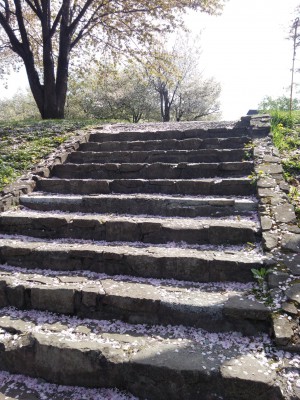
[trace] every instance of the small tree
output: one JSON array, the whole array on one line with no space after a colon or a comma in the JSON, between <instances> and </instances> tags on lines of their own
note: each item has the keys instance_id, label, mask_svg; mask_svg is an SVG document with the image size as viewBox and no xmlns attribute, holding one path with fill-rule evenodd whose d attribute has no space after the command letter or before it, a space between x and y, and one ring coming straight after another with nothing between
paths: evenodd
<instances>
[{"instance_id":1,"label":"small tree","mask_svg":"<svg viewBox=\"0 0 300 400\"><path fill-rule=\"evenodd\" d=\"M174 106L176 121L187 120L197 120L201 118L215 116L220 112L220 105L218 101L221 91L221 85L212 78L206 80L198 80L192 81L180 88L178 93L174 102Z\"/></svg>"},{"instance_id":2,"label":"small tree","mask_svg":"<svg viewBox=\"0 0 300 400\"><path fill-rule=\"evenodd\" d=\"M119 67L105 66L99 69L92 68L79 82L71 79L68 101L68 109L72 116L72 110L75 106L75 114L81 109L86 115L105 120L109 119L124 120L135 123L139 122L141 118L146 119L152 119L155 112L156 104L155 94L149 85L147 78L143 76L141 66L136 63L132 63L123 68Z\"/></svg>"},{"instance_id":3,"label":"small tree","mask_svg":"<svg viewBox=\"0 0 300 400\"><path fill-rule=\"evenodd\" d=\"M258 109L262 111L289 111L290 107L290 98L286 96L282 95L282 96L275 98L270 97L272 96L265 96L261 102L259 104ZM299 109L300 105L300 103L298 99L294 98L292 104L292 108L295 109Z\"/></svg>"},{"instance_id":4,"label":"small tree","mask_svg":"<svg viewBox=\"0 0 300 400\"><path fill-rule=\"evenodd\" d=\"M147 78L143 73L140 66L135 63L126 68L121 75L119 83L123 89L123 93L118 102L119 102L121 108L125 119L129 117L133 123L138 123L141 118L146 119L150 119L154 117L156 106L156 101L155 94L149 84Z\"/></svg>"},{"instance_id":5,"label":"small tree","mask_svg":"<svg viewBox=\"0 0 300 400\"><path fill-rule=\"evenodd\" d=\"M0 101L0 120L12 120L29 119L38 118L39 113L33 98L31 92L28 91L24 93L23 92L15 94L12 98L6 99Z\"/></svg>"},{"instance_id":6,"label":"small tree","mask_svg":"<svg viewBox=\"0 0 300 400\"><path fill-rule=\"evenodd\" d=\"M207 80L203 80L200 68L201 53L200 40L199 35L192 40L186 33L185 35L177 35L172 50L166 50L163 46L157 51L153 53L151 61L147 64L146 69L150 83L159 96L161 119L165 122L169 121L174 113L177 121L183 119L195 119L215 113L219 111L219 105L217 101L220 94L220 84L216 82L211 78Z\"/></svg>"}]
</instances>

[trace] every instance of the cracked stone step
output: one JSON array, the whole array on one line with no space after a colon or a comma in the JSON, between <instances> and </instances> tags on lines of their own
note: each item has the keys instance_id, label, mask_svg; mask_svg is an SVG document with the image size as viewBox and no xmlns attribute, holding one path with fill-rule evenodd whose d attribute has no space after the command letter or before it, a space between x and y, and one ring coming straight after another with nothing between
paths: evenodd
<instances>
[{"instance_id":1,"label":"cracked stone step","mask_svg":"<svg viewBox=\"0 0 300 400\"><path fill-rule=\"evenodd\" d=\"M131 323L194 326L212 332L239 331L245 334L252 335L258 332L269 332L271 325L271 311L263 304L253 299L252 284L230 283L182 284L173 280L172 282L164 281L156 282L152 279L140 281L136 278L115 279L107 276L87 276L81 275L80 271L72 275L65 275L49 270L45 273L4 267L0 267L0 282L1 288L0 307L6 307L10 306L22 309L32 309L95 319L116 319Z\"/></svg>"},{"instance_id":2,"label":"cracked stone step","mask_svg":"<svg viewBox=\"0 0 300 400\"><path fill-rule=\"evenodd\" d=\"M245 135L241 137L227 138L208 138L204 139L196 138L192 138L180 140L174 139L138 141L109 141L100 143L91 141L81 144L79 148L80 151L123 151L130 150L134 151L155 150L186 150L209 149L237 149L244 148L245 145L249 143L251 139Z\"/></svg>"},{"instance_id":3,"label":"cracked stone step","mask_svg":"<svg viewBox=\"0 0 300 400\"><path fill-rule=\"evenodd\" d=\"M205 163L193 163L170 164L162 163L146 164L134 163L121 163L123 164L114 163L104 164L94 163L89 158L90 163L76 164L60 164L55 166L52 171L52 175L61 178L78 178L101 179L120 179L124 178L131 179L157 179L161 178L166 179L186 179L209 178L217 176L221 177L242 176L248 176L253 170L253 162L248 162Z\"/></svg>"},{"instance_id":4,"label":"cracked stone step","mask_svg":"<svg viewBox=\"0 0 300 400\"><path fill-rule=\"evenodd\" d=\"M184 242L188 244L241 244L249 242L254 243L260 239L261 233L258 224L250 219L244 219L240 217L228 219L205 219L164 218L129 216L116 216L88 214L80 215L68 213L68 214L27 211L8 211L0 214L0 229L1 233L27 235L40 238L70 238L112 242L119 241L153 243Z\"/></svg>"},{"instance_id":5,"label":"cracked stone step","mask_svg":"<svg viewBox=\"0 0 300 400\"><path fill-rule=\"evenodd\" d=\"M228 162L241 161L247 157L245 149L226 149L222 150L216 149L201 149L199 150L170 150L166 151L160 150L148 151L116 151L112 152L106 151L99 152L81 151L72 152L68 157L67 162L82 164L87 162L92 163L155 163L159 162L168 163L177 163L181 162L188 163L205 163Z\"/></svg>"},{"instance_id":6,"label":"cracked stone step","mask_svg":"<svg viewBox=\"0 0 300 400\"><path fill-rule=\"evenodd\" d=\"M50 269L59 271L64 270L72 271L84 270L111 275L128 275L147 278L172 279L197 282L228 281L246 282L253 281L252 269L259 269L265 265L266 269L273 261L264 256L247 248L208 248L192 249L184 247L164 246L129 245L128 243L101 243L59 240L34 240L27 237L7 237L0 238L0 263L32 269Z\"/></svg>"},{"instance_id":7,"label":"cracked stone step","mask_svg":"<svg viewBox=\"0 0 300 400\"><path fill-rule=\"evenodd\" d=\"M198 129L176 130L168 130L144 131L119 132L115 133L109 132L100 132L95 129L91 133L89 138L90 142L125 141L152 141L174 139L181 140L194 138L199 139L223 138L244 137L242 136L252 137L253 132L250 131L246 128L235 128L229 129L225 128L209 129Z\"/></svg>"},{"instance_id":8,"label":"cracked stone step","mask_svg":"<svg viewBox=\"0 0 300 400\"><path fill-rule=\"evenodd\" d=\"M51 211L58 210L68 212L107 213L129 214L136 215L143 215L191 217L208 216L208 217L232 215L234 214L245 215L257 210L257 203L256 199L250 198L241 198L211 197L205 198L169 196L140 194L126 195L95 195L95 196L57 195L37 194L33 193L30 195L25 195L20 197L20 204L30 209L42 211Z\"/></svg>"},{"instance_id":9,"label":"cracked stone step","mask_svg":"<svg viewBox=\"0 0 300 400\"><path fill-rule=\"evenodd\" d=\"M37 181L37 190L46 192L66 194L99 194L122 193L130 194L131 193L146 193L169 194L198 195L205 195L212 196L216 195L225 196L249 196L256 194L256 187L251 182L249 178L200 179L194 180L187 179L181 180L155 179L116 179L112 180L90 179L68 179L52 178L48 179L42 178Z\"/></svg>"},{"instance_id":10,"label":"cracked stone step","mask_svg":"<svg viewBox=\"0 0 300 400\"><path fill-rule=\"evenodd\" d=\"M126 390L143 399L156 400L204 400L224 398L232 400L246 400L254 396L262 400L280 400L284 399L280 385L284 377L279 379L277 369L270 369L269 364L275 363L275 367L281 364L269 353L261 355L263 348L262 343L271 344L266 335L257 335L253 338L243 337L236 333L210 333L200 329L168 326L147 327L143 325L124 324L120 321L111 322L87 320L80 320L70 317L58 318L55 314L35 311L19 311L4 308L0 315L0 365L2 370L30 375L58 384L91 387L111 387Z\"/></svg>"}]
</instances>

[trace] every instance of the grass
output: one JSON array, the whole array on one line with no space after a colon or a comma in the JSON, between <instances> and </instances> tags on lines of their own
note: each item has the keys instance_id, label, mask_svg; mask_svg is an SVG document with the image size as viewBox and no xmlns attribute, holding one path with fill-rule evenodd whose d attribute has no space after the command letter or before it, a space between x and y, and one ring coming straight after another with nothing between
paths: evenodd
<instances>
[{"instance_id":1,"label":"grass","mask_svg":"<svg viewBox=\"0 0 300 400\"><path fill-rule=\"evenodd\" d=\"M294 111L291 115L287 112L279 111L271 112L272 120L272 126L273 140L275 145L281 153L285 179L290 185L290 191L289 196L290 200L295 207L296 213L299 220L300 220L300 111Z\"/></svg>"},{"instance_id":2,"label":"grass","mask_svg":"<svg viewBox=\"0 0 300 400\"><path fill-rule=\"evenodd\" d=\"M30 120L20 122L16 121L10 122L0 122L0 190L30 169L36 163L73 135L74 130L83 128L96 123L94 120L49 120L45 121Z\"/></svg>"}]
</instances>

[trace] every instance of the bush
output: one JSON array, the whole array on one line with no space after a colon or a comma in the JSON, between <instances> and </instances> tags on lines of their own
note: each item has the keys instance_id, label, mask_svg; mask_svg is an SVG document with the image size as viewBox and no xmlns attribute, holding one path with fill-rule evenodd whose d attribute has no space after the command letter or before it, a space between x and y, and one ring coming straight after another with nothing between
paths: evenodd
<instances>
[{"instance_id":1,"label":"bush","mask_svg":"<svg viewBox=\"0 0 300 400\"><path fill-rule=\"evenodd\" d=\"M278 126L279 124L283 126L285 128L292 128L295 122L294 119L294 114L293 112L291 116L289 112L285 111L273 110L275 111L269 111L269 113L271 116L271 120L272 130Z\"/></svg>"}]
</instances>

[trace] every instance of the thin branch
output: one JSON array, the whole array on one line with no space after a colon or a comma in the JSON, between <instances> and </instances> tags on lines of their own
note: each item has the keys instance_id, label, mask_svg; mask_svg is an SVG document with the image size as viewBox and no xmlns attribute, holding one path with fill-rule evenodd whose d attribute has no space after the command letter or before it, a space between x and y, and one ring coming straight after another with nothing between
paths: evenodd
<instances>
[{"instance_id":1,"label":"thin branch","mask_svg":"<svg viewBox=\"0 0 300 400\"><path fill-rule=\"evenodd\" d=\"M2 12L0 12L0 25L2 26L6 33L12 46L12 50L21 56L22 52L22 44L18 39L13 30L6 19L6 18Z\"/></svg>"},{"instance_id":2,"label":"thin branch","mask_svg":"<svg viewBox=\"0 0 300 400\"><path fill-rule=\"evenodd\" d=\"M90 32L93 27L97 26L98 23L100 23L100 20L108 16L122 14L124 15L129 14L141 12L141 13L149 11L149 9L147 8L138 8L127 10L129 11L123 10L117 10L100 14L97 18L97 23L94 23L92 28L90 28L90 25L95 21L95 17L100 9L104 6L102 2L96 9L88 20L84 26L80 31L77 36L73 41L72 44L72 49L81 39L81 38L85 36ZM72 27L74 23L77 19L79 24L80 19L78 20L79 15L77 17L70 26L71 30L73 29ZM75 27L74 31L76 29L76 25ZM122 20L123 24L125 23ZM82 17L84 14L83 12Z\"/></svg>"},{"instance_id":3,"label":"thin branch","mask_svg":"<svg viewBox=\"0 0 300 400\"><path fill-rule=\"evenodd\" d=\"M10 19L10 15L11 13L8 0L6 0L4 1L5 5L5 14L7 22L9 22Z\"/></svg>"},{"instance_id":4,"label":"thin branch","mask_svg":"<svg viewBox=\"0 0 300 400\"><path fill-rule=\"evenodd\" d=\"M70 29L70 33L73 33L75 30L78 24L81 20L82 18L85 14L90 6L92 5L93 1L94 0L86 0L86 2L77 16L70 25L69 28Z\"/></svg>"},{"instance_id":5,"label":"thin branch","mask_svg":"<svg viewBox=\"0 0 300 400\"><path fill-rule=\"evenodd\" d=\"M33 0L34 2L34 4L39 14L42 15L42 9L40 4L38 0Z\"/></svg>"},{"instance_id":6,"label":"thin branch","mask_svg":"<svg viewBox=\"0 0 300 400\"><path fill-rule=\"evenodd\" d=\"M55 33L58 25L60 21L62 15L63 5L62 5L59 10L56 17L50 30L50 37L52 37Z\"/></svg>"},{"instance_id":7,"label":"thin branch","mask_svg":"<svg viewBox=\"0 0 300 400\"><path fill-rule=\"evenodd\" d=\"M21 36L23 44L29 49L30 47L28 39L27 32L25 27L22 9L21 5L20 0L14 0L15 5L16 9L16 15L18 23L19 29Z\"/></svg>"},{"instance_id":8,"label":"thin branch","mask_svg":"<svg viewBox=\"0 0 300 400\"><path fill-rule=\"evenodd\" d=\"M40 18L41 14L40 16L39 13L37 9L33 3L29 0L25 0L25 1L36 15Z\"/></svg>"}]
</instances>

